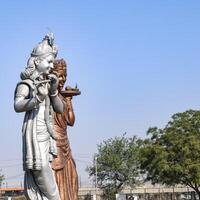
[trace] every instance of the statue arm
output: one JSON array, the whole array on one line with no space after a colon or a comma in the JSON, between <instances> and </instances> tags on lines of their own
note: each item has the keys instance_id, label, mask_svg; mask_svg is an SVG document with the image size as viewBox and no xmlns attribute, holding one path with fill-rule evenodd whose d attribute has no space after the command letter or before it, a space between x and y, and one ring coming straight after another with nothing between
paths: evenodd
<instances>
[{"instance_id":1,"label":"statue arm","mask_svg":"<svg viewBox=\"0 0 200 200\"><path fill-rule=\"evenodd\" d=\"M58 95L58 89L57 91L59 81L57 76L54 74L49 74L48 77L50 80L50 97L53 108L55 112L59 113L63 113L64 111L64 105L62 101Z\"/></svg>"},{"instance_id":2,"label":"statue arm","mask_svg":"<svg viewBox=\"0 0 200 200\"><path fill-rule=\"evenodd\" d=\"M28 86L25 84L19 84L16 89L14 100L14 108L16 112L24 112L34 109L39 103L39 102L36 97L33 97L29 98L29 86Z\"/></svg>"},{"instance_id":3,"label":"statue arm","mask_svg":"<svg viewBox=\"0 0 200 200\"><path fill-rule=\"evenodd\" d=\"M50 95L51 102L53 107L54 111L58 113L63 113L64 111L64 105L62 101L57 94L55 97L54 95L52 96Z\"/></svg>"},{"instance_id":4,"label":"statue arm","mask_svg":"<svg viewBox=\"0 0 200 200\"><path fill-rule=\"evenodd\" d=\"M73 126L75 121L75 115L73 109L72 101L71 100L72 98L71 97L67 97L66 99L67 113L67 123L69 126Z\"/></svg>"}]
</instances>

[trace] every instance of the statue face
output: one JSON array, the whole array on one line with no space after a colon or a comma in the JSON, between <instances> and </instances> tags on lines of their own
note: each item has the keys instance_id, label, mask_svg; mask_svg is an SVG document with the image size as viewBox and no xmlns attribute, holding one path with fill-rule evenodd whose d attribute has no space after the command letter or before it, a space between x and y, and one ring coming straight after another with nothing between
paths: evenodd
<instances>
[{"instance_id":1,"label":"statue face","mask_svg":"<svg viewBox=\"0 0 200 200\"><path fill-rule=\"evenodd\" d=\"M49 74L53 68L53 66L54 56L52 55L48 55L47 57L43 58L38 58L35 62L37 71L40 73L43 73L45 75Z\"/></svg>"},{"instance_id":2,"label":"statue face","mask_svg":"<svg viewBox=\"0 0 200 200\"><path fill-rule=\"evenodd\" d=\"M62 90L66 81L66 70L59 70L58 72L57 70L59 82L58 89L60 92Z\"/></svg>"},{"instance_id":3,"label":"statue face","mask_svg":"<svg viewBox=\"0 0 200 200\"><path fill-rule=\"evenodd\" d=\"M57 74L59 82L58 89L59 91L63 91L62 90L66 81L67 75L66 63L64 63L66 62L62 59L58 60L55 60L54 65L53 73L54 71Z\"/></svg>"}]
</instances>

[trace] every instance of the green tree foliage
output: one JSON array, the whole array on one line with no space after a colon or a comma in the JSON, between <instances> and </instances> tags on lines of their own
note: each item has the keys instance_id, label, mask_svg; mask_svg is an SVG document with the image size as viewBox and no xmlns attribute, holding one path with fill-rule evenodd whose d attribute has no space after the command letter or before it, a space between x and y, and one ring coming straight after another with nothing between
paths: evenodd
<instances>
[{"instance_id":1,"label":"green tree foliage","mask_svg":"<svg viewBox=\"0 0 200 200\"><path fill-rule=\"evenodd\" d=\"M0 187L1 187L3 182L5 178L4 175L1 174L1 169L0 171Z\"/></svg>"},{"instance_id":2,"label":"green tree foliage","mask_svg":"<svg viewBox=\"0 0 200 200\"><path fill-rule=\"evenodd\" d=\"M173 115L171 121L168 122L165 128L161 129L156 128L151 128L147 131L150 136L150 139L145 139L141 148L140 155L141 169L145 170L147 178L147 180L150 180L154 183L160 183L168 185L173 185L180 184L188 186L194 189L200 198L200 193L199 189L200 185L200 111L189 110L182 113L178 113Z\"/></svg>"},{"instance_id":3,"label":"green tree foliage","mask_svg":"<svg viewBox=\"0 0 200 200\"><path fill-rule=\"evenodd\" d=\"M96 157L97 165L97 183L99 188L103 189L104 193L104 198L110 200L115 199L115 194L121 190L125 186L134 186L139 183L139 177L138 161L139 147L140 141L136 137L126 138L124 134L122 137L116 137L113 139L109 139L102 142L98 147L98 153L94 157L94 162ZM89 175L95 179L95 164L88 168Z\"/></svg>"}]
</instances>

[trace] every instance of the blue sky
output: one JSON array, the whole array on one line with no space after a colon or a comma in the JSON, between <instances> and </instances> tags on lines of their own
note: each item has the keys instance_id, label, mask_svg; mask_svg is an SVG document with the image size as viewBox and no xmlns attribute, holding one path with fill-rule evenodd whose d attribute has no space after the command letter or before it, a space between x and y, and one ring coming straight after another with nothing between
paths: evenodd
<instances>
[{"instance_id":1,"label":"blue sky","mask_svg":"<svg viewBox=\"0 0 200 200\"><path fill-rule=\"evenodd\" d=\"M12 183L22 181L21 152L21 129L23 114L16 114L13 109L13 95L16 84L19 80L19 74L25 68L27 60L33 47L39 42L48 31L47 26L54 32L59 49L58 57L66 60L68 64L68 85L74 86L77 82L83 95L73 98L76 116L76 122L74 127L68 129L69 136L79 175L84 183L88 181L85 169L92 161L92 156L96 151L96 145L108 138L121 135L126 131L128 136L135 135L139 137L145 137L147 128L155 125L161 127L165 125L173 113L180 112L190 109L199 109L200 105L199 79L200 71L200 28L199 24L200 18L200 1L186 0L176 1L172 0L120 1L113 0L107 1L103 0L95 1L68 1L64 0L50 1L45 0L25 1L13 1L9 0L1 2L0 11L0 27L1 35L0 40L1 52L0 67L1 65L0 82L1 101L0 108L1 114L0 131L1 135L0 156L0 167L8 179L5 181Z\"/></svg>"}]
</instances>

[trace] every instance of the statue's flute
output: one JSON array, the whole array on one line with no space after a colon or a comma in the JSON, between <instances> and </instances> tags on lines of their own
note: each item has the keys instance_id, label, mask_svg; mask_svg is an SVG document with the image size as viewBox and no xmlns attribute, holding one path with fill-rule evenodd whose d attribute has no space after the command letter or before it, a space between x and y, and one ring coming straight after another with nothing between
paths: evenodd
<instances>
[{"instance_id":1,"label":"statue's flute","mask_svg":"<svg viewBox=\"0 0 200 200\"><path fill-rule=\"evenodd\" d=\"M36 78L34 81L34 84L38 86L38 85L48 83L52 81L52 78L48 76L46 78L48 79L42 80L38 80L36 79L44 73L40 73Z\"/></svg>"},{"instance_id":2,"label":"statue's flute","mask_svg":"<svg viewBox=\"0 0 200 200\"><path fill-rule=\"evenodd\" d=\"M34 83L36 85L38 85L51 82L51 80L47 79L49 80L40 80L42 81L35 80Z\"/></svg>"}]
</instances>

